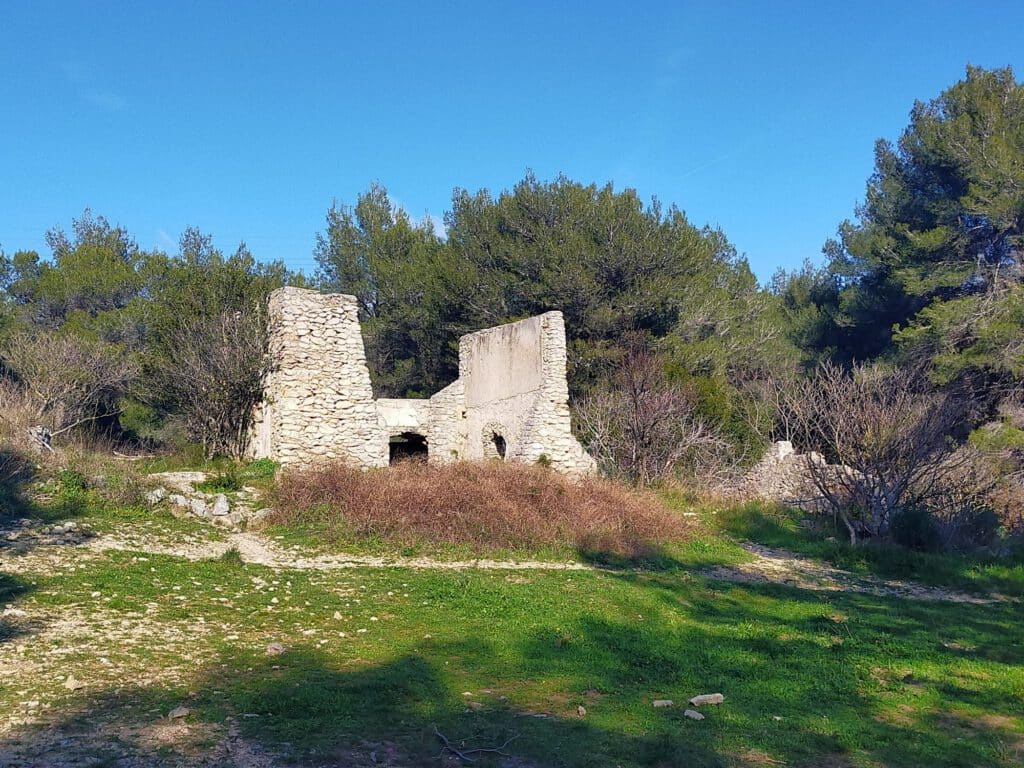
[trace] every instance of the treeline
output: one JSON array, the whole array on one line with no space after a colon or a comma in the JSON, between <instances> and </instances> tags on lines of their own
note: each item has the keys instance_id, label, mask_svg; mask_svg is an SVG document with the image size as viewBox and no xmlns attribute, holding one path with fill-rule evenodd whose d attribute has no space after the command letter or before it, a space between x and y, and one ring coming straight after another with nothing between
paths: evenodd
<instances>
[{"instance_id":1,"label":"treeline","mask_svg":"<svg viewBox=\"0 0 1024 768\"><path fill-rule=\"evenodd\" d=\"M641 200L633 190L528 176L506 192L455 190L442 234L414 220L374 184L351 205L333 204L315 244L316 275L294 274L281 263L259 263L243 244L229 255L214 248L209 234L187 229L175 254L141 251L126 231L87 211L68 232L50 231L48 259L24 250L0 257L0 339L4 376L0 411L56 435L86 431L154 443L200 442L208 453L242 454L246 423L265 363L265 298L273 288L291 283L357 295L374 386L379 396L428 396L457 377L457 338L467 332L553 309L564 311L569 339L569 384L581 435L607 471L644 482L688 474L705 478L754 462L771 439L793 437L804 450L829 445L829 460L846 460L823 414L797 420L791 393L819 380L839 391L837 371L852 385L890 375L932 402L955 402L960 418L934 446L983 441L1024 446L1019 415L1024 367L1024 90L1010 70L968 69L966 77L931 101L914 104L907 129L895 144L880 140L865 200L825 246L826 263L779 274L763 287L721 230L693 225L679 208Z\"/></svg>"}]
</instances>

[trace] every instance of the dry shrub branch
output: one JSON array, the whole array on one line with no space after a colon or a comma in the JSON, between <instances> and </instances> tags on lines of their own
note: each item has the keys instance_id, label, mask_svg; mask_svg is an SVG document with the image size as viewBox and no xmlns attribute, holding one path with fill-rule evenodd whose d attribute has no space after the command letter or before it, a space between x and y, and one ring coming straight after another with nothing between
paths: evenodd
<instances>
[{"instance_id":1,"label":"dry shrub branch","mask_svg":"<svg viewBox=\"0 0 1024 768\"><path fill-rule=\"evenodd\" d=\"M822 364L814 375L789 388L782 404L795 439L804 448L824 452L829 464L808 453L807 474L827 507L845 526L853 543L864 536L885 538L899 515L914 511L953 516L951 505L963 510L983 505L983 498L990 488L986 477L973 469L978 457L971 450L957 449L951 437L971 414L971 400L959 394L934 392L919 371L882 369L874 366L856 366L850 373L830 364Z\"/></svg>"},{"instance_id":2,"label":"dry shrub branch","mask_svg":"<svg viewBox=\"0 0 1024 768\"><path fill-rule=\"evenodd\" d=\"M713 426L695 413L696 399L691 391L667 379L662 362L655 354L641 350L633 350L624 359L616 371L609 387L592 394L576 405L575 416L581 438L605 474L644 484L673 478L684 472L707 481L730 463L733 457L731 447Z\"/></svg>"},{"instance_id":3,"label":"dry shrub branch","mask_svg":"<svg viewBox=\"0 0 1024 768\"><path fill-rule=\"evenodd\" d=\"M120 346L43 330L17 332L6 340L2 353L4 368L9 377L4 383L5 391L4 398L12 403L11 413L21 417L28 416L33 425L41 425L55 436L87 423L116 416L120 412L121 400L138 375L138 367Z\"/></svg>"},{"instance_id":4,"label":"dry shrub branch","mask_svg":"<svg viewBox=\"0 0 1024 768\"><path fill-rule=\"evenodd\" d=\"M200 441L208 455L220 454L235 457L244 456L252 411L262 394L262 382L268 366L266 316L260 304L246 312L236 311L182 320L173 333L166 355L151 363L150 371L159 389L170 402L171 408L177 412L190 438Z\"/></svg>"}]
</instances>

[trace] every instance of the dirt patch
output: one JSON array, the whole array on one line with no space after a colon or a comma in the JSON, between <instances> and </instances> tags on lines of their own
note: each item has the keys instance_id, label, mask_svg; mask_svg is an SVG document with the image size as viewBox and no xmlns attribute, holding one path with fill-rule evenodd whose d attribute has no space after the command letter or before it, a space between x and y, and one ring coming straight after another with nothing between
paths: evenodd
<instances>
[{"instance_id":1,"label":"dirt patch","mask_svg":"<svg viewBox=\"0 0 1024 768\"><path fill-rule=\"evenodd\" d=\"M742 547L754 556L753 561L733 566L721 566L705 569L702 573L708 577L743 583L767 583L784 585L809 590L835 592L855 592L887 597L896 597L930 601L943 601L983 605L1013 600L1001 595L980 596L949 589L923 585L911 581L889 580L859 575L783 550L745 542Z\"/></svg>"}]
</instances>

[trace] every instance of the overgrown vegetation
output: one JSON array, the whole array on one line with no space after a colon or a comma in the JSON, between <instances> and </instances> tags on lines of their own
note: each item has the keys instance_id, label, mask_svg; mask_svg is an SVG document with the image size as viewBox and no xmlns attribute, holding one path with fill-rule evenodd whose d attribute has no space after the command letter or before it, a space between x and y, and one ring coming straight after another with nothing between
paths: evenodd
<instances>
[{"instance_id":1,"label":"overgrown vegetation","mask_svg":"<svg viewBox=\"0 0 1024 768\"><path fill-rule=\"evenodd\" d=\"M690 530L681 517L665 509L653 495L628 489L609 480L590 478L577 482L544 468L496 462L432 466L408 460L382 470L365 471L340 464L284 474L272 500L275 512L268 522L293 527L313 527L319 535L335 542L380 541L394 547L417 549L426 544L470 547L473 552L486 554L504 551L570 551L596 558L654 559L664 546L686 539Z\"/></svg>"}]
</instances>

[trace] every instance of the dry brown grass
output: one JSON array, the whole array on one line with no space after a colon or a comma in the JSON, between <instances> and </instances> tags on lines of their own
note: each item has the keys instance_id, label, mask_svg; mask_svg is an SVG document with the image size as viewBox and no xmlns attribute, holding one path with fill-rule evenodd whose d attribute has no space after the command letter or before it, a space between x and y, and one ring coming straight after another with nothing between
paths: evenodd
<instances>
[{"instance_id":1,"label":"dry brown grass","mask_svg":"<svg viewBox=\"0 0 1024 768\"><path fill-rule=\"evenodd\" d=\"M431 466L416 462L402 462L386 469L364 471L339 464L284 473L274 493L275 514L269 522L276 524L315 524L332 539L372 539L403 547L423 545L468 545L476 551L572 549L593 557L649 558L657 555L664 543L685 538L691 528L684 519L664 507L653 494L635 491L598 477L575 481L542 467L494 462Z\"/></svg>"}]
</instances>

